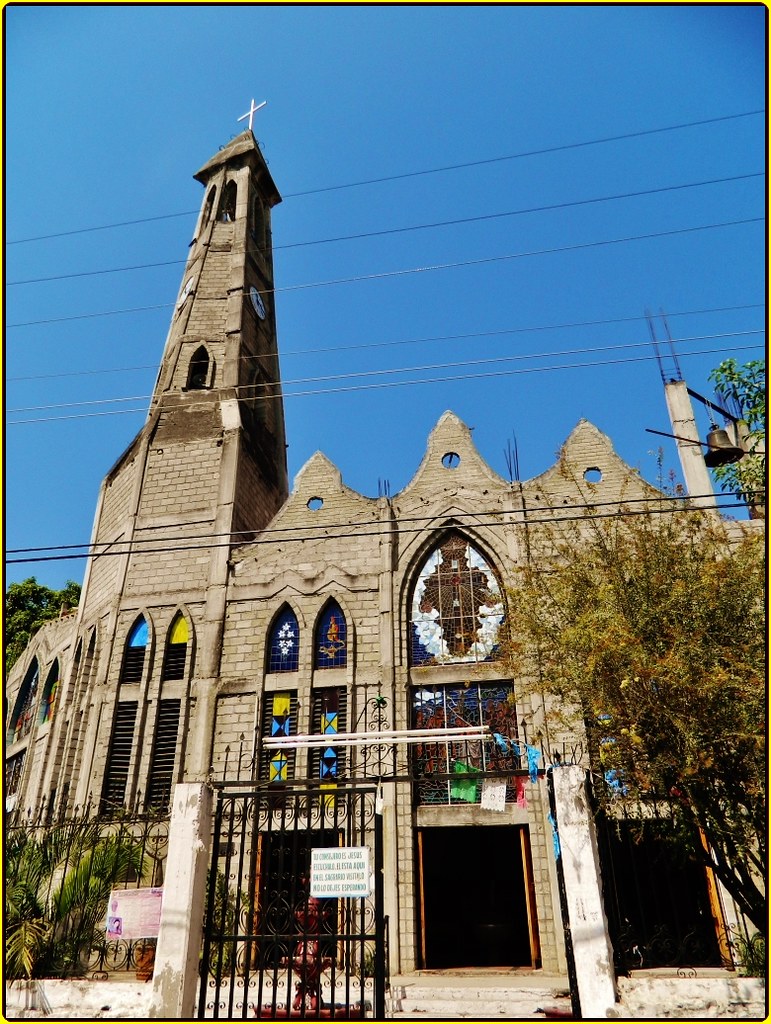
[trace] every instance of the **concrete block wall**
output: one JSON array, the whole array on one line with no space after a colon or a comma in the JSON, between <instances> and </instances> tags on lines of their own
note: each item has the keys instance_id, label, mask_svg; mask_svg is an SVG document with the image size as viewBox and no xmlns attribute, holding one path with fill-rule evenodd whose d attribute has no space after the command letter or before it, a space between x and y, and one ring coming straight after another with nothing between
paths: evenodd
<instances>
[{"instance_id":1,"label":"concrete block wall","mask_svg":"<svg viewBox=\"0 0 771 1024\"><path fill-rule=\"evenodd\" d=\"M56 761L58 737L66 716L65 707L67 684L71 670L77 629L77 619L74 612L45 623L33 637L25 651L13 666L6 681L6 715L3 734L10 740L9 733L22 687L34 660L38 663L37 699L32 709L33 718L30 732L15 742L7 742L5 748L5 762L24 754L23 772L16 794L6 801L6 809L29 809L36 811L41 799L49 795L49 780ZM58 662L60 682L53 720L46 723L40 722L40 702L54 662Z\"/></svg>"},{"instance_id":2,"label":"concrete block wall","mask_svg":"<svg viewBox=\"0 0 771 1024\"><path fill-rule=\"evenodd\" d=\"M90 570L89 586L82 600L84 607L84 611L95 611L112 600L120 584L124 559L119 555L109 553L101 557L94 558L91 563ZM125 539L125 534L117 534L114 540L121 541Z\"/></svg>"},{"instance_id":3,"label":"concrete block wall","mask_svg":"<svg viewBox=\"0 0 771 1024\"><path fill-rule=\"evenodd\" d=\"M244 544L251 540L251 536L242 536L245 531L253 531L256 524L267 524L276 514L282 506L284 473L283 466L271 474L271 479L267 480L256 458L244 447L239 458L237 483L233 514L233 523L234 543ZM275 443L275 438L271 435L269 439L271 445Z\"/></svg>"},{"instance_id":4,"label":"concrete block wall","mask_svg":"<svg viewBox=\"0 0 771 1024\"><path fill-rule=\"evenodd\" d=\"M149 451L143 485L141 515L161 514L165 516L180 515L213 507L217 493L218 471L221 454L216 438L204 438L193 442L170 444L164 444L164 448L153 448Z\"/></svg>"},{"instance_id":5,"label":"concrete block wall","mask_svg":"<svg viewBox=\"0 0 771 1024\"><path fill-rule=\"evenodd\" d=\"M249 777L251 773L251 765L247 764L252 756L253 743L257 721L257 693L255 689L234 694L221 694L217 699L214 740L211 763L213 780L220 781L242 777Z\"/></svg>"},{"instance_id":6,"label":"concrete block wall","mask_svg":"<svg viewBox=\"0 0 771 1024\"><path fill-rule=\"evenodd\" d=\"M230 247L232 243L233 225L217 223L214 230L212 243L206 256L205 273L200 276L186 325L186 333L206 335L217 337L224 335L227 323L227 305L223 302L210 301L214 299L222 299L227 293L231 272L231 260Z\"/></svg>"},{"instance_id":7,"label":"concrete block wall","mask_svg":"<svg viewBox=\"0 0 771 1024\"><path fill-rule=\"evenodd\" d=\"M214 518L205 517L192 527L169 527L162 530L136 530L135 545L139 552L130 557L124 596L136 605L142 598L151 602L156 595L178 595L181 599L189 595L191 590L199 591L206 587L208 581L211 558L211 546L215 525ZM200 535L201 540L189 539ZM158 540L158 534L162 532L162 540ZM221 541L227 538L217 538Z\"/></svg>"},{"instance_id":8,"label":"concrete block wall","mask_svg":"<svg viewBox=\"0 0 771 1024\"><path fill-rule=\"evenodd\" d=\"M126 517L130 514L132 494L136 481L137 464L134 458L123 465L113 478L105 483L103 500L97 538L101 542L107 542L124 529Z\"/></svg>"}]
</instances>

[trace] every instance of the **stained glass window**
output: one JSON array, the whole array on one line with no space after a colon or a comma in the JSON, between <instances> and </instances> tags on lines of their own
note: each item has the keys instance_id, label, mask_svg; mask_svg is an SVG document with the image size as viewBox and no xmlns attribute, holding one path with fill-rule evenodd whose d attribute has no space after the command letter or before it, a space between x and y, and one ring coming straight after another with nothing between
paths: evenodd
<instances>
[{"instance_id":1,"label":"stained glass window","mask_svg":"<svg viewBox=\"0 0 771 1024\"><path fill-rule=\"evenodd\" d=\"M39 668L37 660L33 659L24 678L14 709L6 742L13 743L27 736L31 730L34 720L34 713L38 690Z\"/></svg>"},{"instance_id":2,"label":"stained glass window","mask_svg":"<svg viewBox=\"0 0 771 1024\"><path fill-rule=\"evenodd\" d=\"M180 611L175 617L169 632L162 673L162 680L184 679L189 630L187 621Z\"/></svg>"},{"instance_id":3,"label":"stained glass window","mask_svg":"<svg viewBox=\"0 0 771 1024\"><path fill-rule=\"evenodd\" d=\"M50 722L54 716L56 700L60 683L59 674L59 663L57 658L52 666L48 674L41 701L40 712L40 723Z\"/></svg>"},{"instance_id":4,"label":"stained glass window","mask_svg":"<svg viewBox=\"0 0 771 1024\"><path fill-rule=\"evenodd\" d=\"M427 730L482 725L490 726L494 738L476 741L432 742L428 735L425 743L415 744L413 750L413 770L418 779L418 797L420 803L479 803L482 783L481 773L514 771L523 767L522 752L517 743L518 732L515 695L511 683L496 683L485 685L475 682L465 684L414 688L412 698L412 723L414 728ZM508 787L507 799L516 798L514 787ZM437 775L452 776L441 779L431 777Z\"/></svg>"},{"instance_id":5,"label":"stained glass window","mask_svg":"<svg viewBox=\"0 0 771 1024\"><path fill-rule=\"evenodd\" d=\"M264 695L262 736L269 738L279 738L295 735L297 730L297 691L278 691ZM272 783L286 783L294 774L295 750L267 749L264 753L262 764L262 774Z\"/></svg>"},{"instance_id":6,"label":"stained glass window","mask_svg":"<svg viewBox=\"0 0 771 1024\"><path fill-rule=\"evenodd\" d=\"M451 532L432 552L421 568L413 593L411 612L412 633L411 660L413 665L427 665L492 661L496 656L499 629L504 613L500 586L493 570L484 557L459 532Z\"/></svg>"},{"instance_id":7,"label":"stained glass window","mask_svg":"<svg viewBox=\"0 0 771 1024\"><path fill-rule=\"evenodd\" d=\"M11 797L17 792L21 781L26 751L26 749L8 759L6 763L6 796Z\"/></svg>"},{"instance_id":8,"label":"stained glass window","mask_svg":"<svg viewBox=\"0 0 771 1024\"><path fill-rule=\"evenodd\" d=\"M344 667L347 663L347 627L345 618L339 605L335 601L330 601L322 613L316 631L314 666L318 669Z\"/></svg>"},{"instance_id":9,"label":"stained glass window","mask_svg":"<svg viewBox=\"0 0 771 1024\"><path fill-rule=\"evenodd\" d=\"M128 637L121 674L120 681L126 683L137 682L141 681L149 632L147 622L144 617L140 616L133 625Z\"/></svg>"},{"instance_id":10,"label":"stained glass window","mask_svg":"<svg viewBox=\"0 0 771 1024\"><path fill-rule=\"evenodd\" d=\"M346 731L346 702L347 692L344 687L332 687L314 690L312 698L312 715L311 730L313 734L319 734L329 737L330 746L311 749L311 772L313 777L321 779L323 783L335 783L344 770L345 760L345 749L334 746L333 739L340 733Z\"/></svg>"},{"instance_id":11,"label":"stained glass window","mask_svg":"<svg viewBox=\"0 0 771 1024\"><path fill-rule=\"evenodd\" d=\"M297 671L299 666L299 628L297 619L291 608L285 607L275 621L271 630L268 648L269 652L268 672L278 672Z\"/></svg>"}]
</instances>

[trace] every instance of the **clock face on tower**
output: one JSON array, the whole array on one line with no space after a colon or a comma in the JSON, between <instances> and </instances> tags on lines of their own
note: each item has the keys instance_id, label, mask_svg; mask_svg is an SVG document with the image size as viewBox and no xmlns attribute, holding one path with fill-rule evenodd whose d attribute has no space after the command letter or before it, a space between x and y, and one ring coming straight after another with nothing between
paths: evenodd
<instances>
[{"instance_id":1,"label":"clock face on tower","mask_svg":"<svg viewBox=\"0 0 771 1024\"><path fill-rule=\"evenodd\" d=\"M254 286L250 286L250 297L253 307L260 319L264 320L266 317L266 310L264 302L260 294Z\"/></svg>"}]
</instances>

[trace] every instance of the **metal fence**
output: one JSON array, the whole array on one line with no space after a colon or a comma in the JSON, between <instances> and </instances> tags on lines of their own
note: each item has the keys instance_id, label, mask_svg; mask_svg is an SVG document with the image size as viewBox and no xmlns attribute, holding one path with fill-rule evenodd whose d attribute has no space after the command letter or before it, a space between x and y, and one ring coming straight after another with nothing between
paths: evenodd
<instances>
[{"instance_id":1,"label":"metal fence","mask_svg":"<svg viewBox=\"0 0 771 1024\"><path fill-rule=\"evenodd\" d=\"M382 817L376 813L376 788L372 785L323 787L318 783L255 787L223 784L218 786L203 949L198 1016L221 1019L342 1019L383 1018L386 956L385 925L382 910ZM374 883L367 895L318 897L311 894L313 850L338 855L351 849L366 850Z\"/></svg>"},{"instance_id":2,"label":"metal fence","mask_svg":"<svg viewBox=\"0 0 771 1024\"><path fill-rule=\"evenodd\" d=\"M169 838L168 815L130 815L103 817L92 815L90 806L53 820L43 806L37 814L14 815L5 823L5 894L6 976L107 978L112 973L146 969L155 940L107 939L106 929L109 895L115 889L161 886Z\"/></svg>"},{"instance_id":3,"label":"metal fence","mask_svg":"<svg viewBox=\"0 0 771 1024\"><path fill-rule=\"evenodd\" d=\"M598 841L603 875L604 900L617 972L624 973L637 969L670 967L695 968L727 966L731 964L725 920L717 889L703 861L688 854L687 846L672 838L673 822L667 804L650 800L637 807L619 801L612 814L601 811L597 814Z\"/></svg>"}]
</instances>

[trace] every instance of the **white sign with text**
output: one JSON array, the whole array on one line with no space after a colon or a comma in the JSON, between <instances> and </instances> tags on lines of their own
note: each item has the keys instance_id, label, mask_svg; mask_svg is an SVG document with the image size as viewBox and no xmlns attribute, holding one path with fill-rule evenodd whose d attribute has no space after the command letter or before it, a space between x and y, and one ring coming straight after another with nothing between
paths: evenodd
<instances>
[{"instance_id":1,"label":"white sign with text","mask_svg":"<svg viewBox=\"0 0 771 1024\"><path fill-rule=\"evenodd\" d=\"M357 898L370 896L372 889L370 871L369 849L365 847L339 847L331 848L311 849L310 896L318 898L333 898L346 897Z\"/></svg>"}]
</instances>

